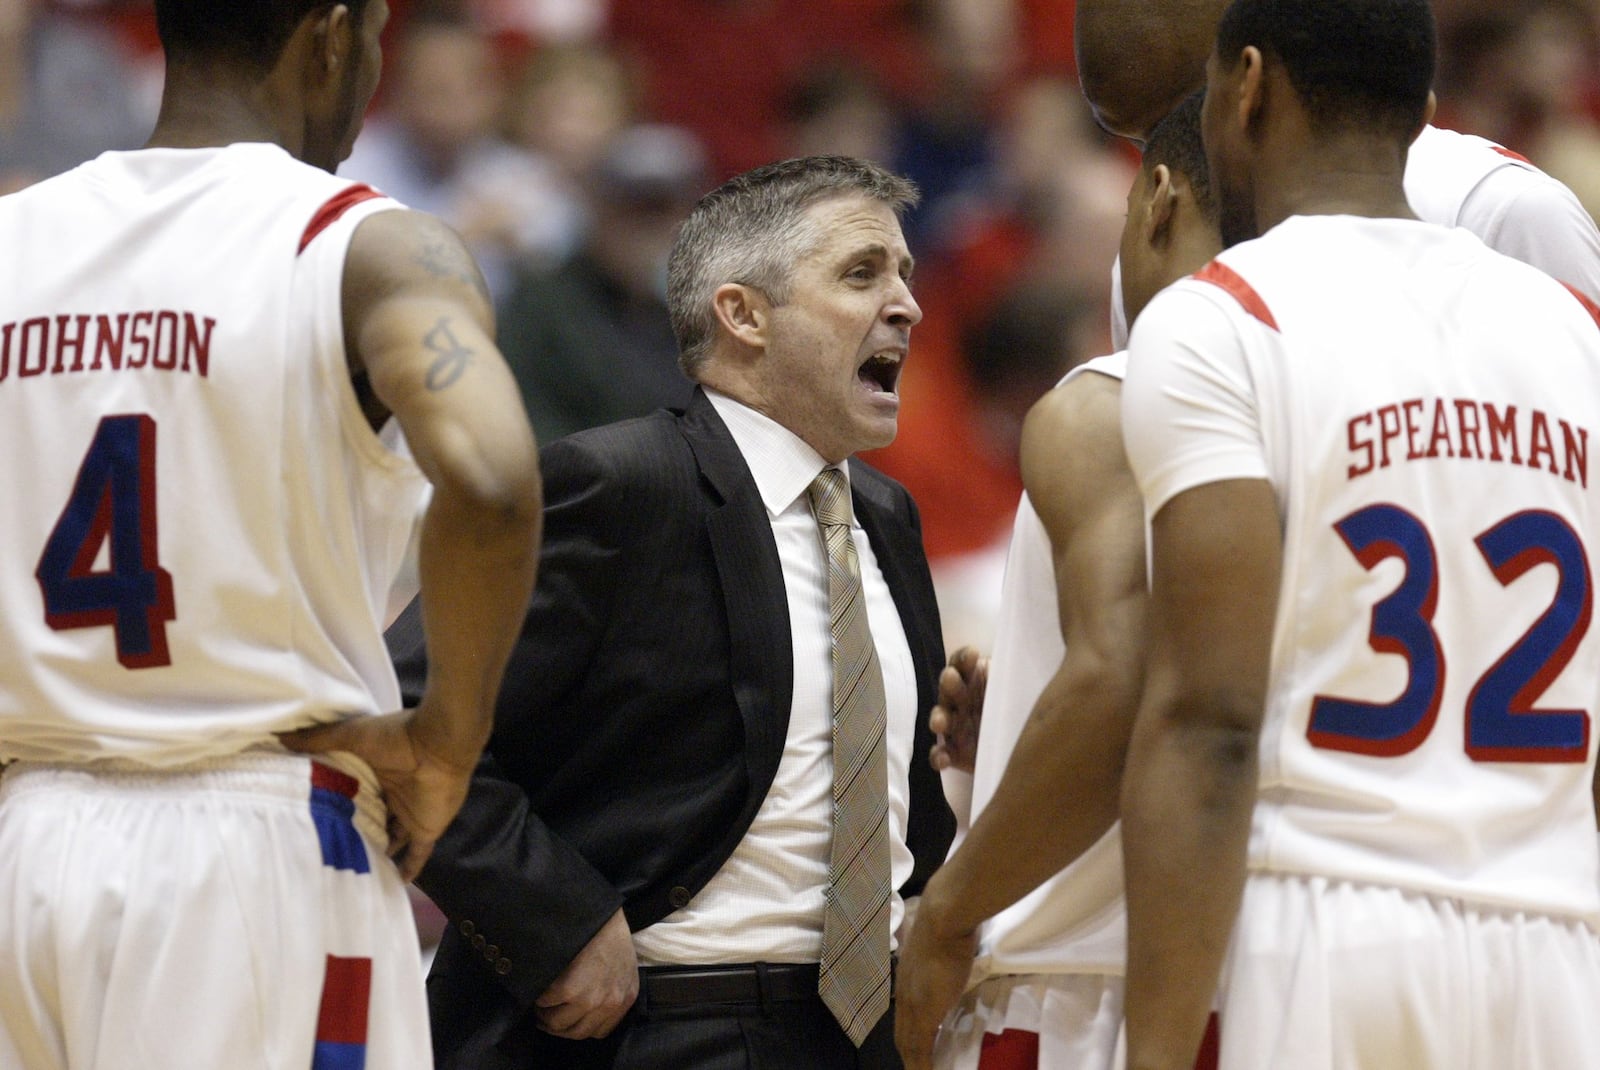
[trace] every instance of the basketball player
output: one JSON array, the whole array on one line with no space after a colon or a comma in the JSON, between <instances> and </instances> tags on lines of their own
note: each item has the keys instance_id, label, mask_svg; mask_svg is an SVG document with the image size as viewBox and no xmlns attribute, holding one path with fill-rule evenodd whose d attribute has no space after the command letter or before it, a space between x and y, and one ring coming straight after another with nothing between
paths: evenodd
<instances>
[{"instance_id":1,"label":"basketball player","mask_svg":"<svg viewBox=\"0 0 1600 1070\"><path fill-rule=\"evenodd\" d=\"M1121 353L1083 364L1035 406L1024 428L1021 461L1027 490L1019 504L1004 578L999 625L989 671L974 773L972 831L927 885L902 954L897 982L897 1035L908 1070L936 1066L944 1070L1112 1070L1122 1021L1123 928L1122 865L1116 821L1120 776L1141 682L1146 577L1143 506L1122 452L1119 401L1126 360ZM1163 286L1203 267L1220 249L1200 135L1198 92L1152 130L1129 200L1122 245L1130 318Z\"/></svg>"},{"instance_id":2,"label":"basketball player","mask_svg":"<svg viewBox=\"0 0 1600 1070\"><path fill-rule=\"evenodd\" d=\"M0 202L0 547L0 762L0 1065L40 1070L71 1068L419 1068L431 1065L419 957L405 887L462 801L534 573L540 501L535 447L513 383L493 346L489 307L473 263L447 228L330 173L347 153L378 77L386 0L158 0L155 8L168 66L161 114L148 147L102 157ZM386 596L430 483L420 537L420 574L434 668L420 706L402 712L381 634Z\"/></svg>"},{"instance_id":3,"label":"basketball player","mask_svg":"<svg viewBox=\"0 0 1600 1070\"><path fill-rule=\"evenodd\" d=\"M1413 210L1424 220L1471 230L1494 249L1534 265L1600 303L1600 231L1571 190L1517 154L1485 139L1425 125L1409 153L1404 187ZM1075 9L1075 46L1083 91L1098 122L1107 130L1142 143L1152 124L1203 83L1205 62L1212 49L1216 26L1228 0L1079 0ZM1113 268L1112 335L1115 346L1126 345L1127 324L1117 292L1121 285L1119 268Z\"/></svg>"},{"instance_id":4,"label":"basketball player","mask_svg":"<svg viewBox=\"0 0 1600 1070\"><path fill-rule=\"evenodd\" d=\"M1227 253L1151 301L1134 329L1122 402L1126 447L1150 520L1152 570L1145 687L1128 756L1122 810L1128 908L1127 1041L1134 1070L1187 1067L1216 993L1224 1069L1586 1067L1600 1054L1600 953L1593 930L1597 884L1591 719L1600 685L1600 638L1590 630L1600 491L1590 485L1588 444L1600 427L1600 326L1587 299L1464 233L1416 220L1402 183L1407 149L1426 116L1436 39L1428 0L1235 0L1221 19L1202 123Z\"/></svg>"}]
</instances>

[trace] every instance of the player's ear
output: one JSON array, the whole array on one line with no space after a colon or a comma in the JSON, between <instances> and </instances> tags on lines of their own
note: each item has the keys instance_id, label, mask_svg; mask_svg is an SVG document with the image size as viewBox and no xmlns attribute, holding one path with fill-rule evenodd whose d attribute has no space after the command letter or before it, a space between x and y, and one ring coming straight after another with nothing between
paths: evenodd
<instances>
[{"instance_id":1,"label":"player's ear","mask_svg":"<svg viewBox=\"0 0 1600 1070\"><path fill-rule=\"evenodd\" d=\"M1412 143L1421 133L1423 128L1432 122L1437 110L1438 99L1435 92L1430 89L1421 123L1413 133L1411 139Z\"/></svg>"},{"instance_id":2,"label":"player's ear","mask_svg":"<svg viewBox=\"0 0 1600 1070\"><path fill-rule=\"evenodd\" d=\"M1237 119L1242 129L1249 130L1254 126L1264 102L1266 93L1264 59L1257 46L1246 46L1242 51L1235 73L1238 80L1238 104Z\"/></svg>"},{"instance_id":3,"label":"player's ear","mask_svg":"<svg viewBox=\"0 0 1600 1070\"><path fill-rule=\"evenodd\" d=\"M353 60L353 51L356 39L356 27L349 8L344 4L335 4L328 7L316 8L306 15L296 33L309 36L305 73L308 87L318 89L329 87L337 88L345 77L345 69Z\"/></svg>"},{"instance_id":4,"label":"player's ear","mask_svg":"<svg viewBox=\"0 0 1600 1070\"><path fill-rule=\"evenodd\" d=\"M1150 171L1143 214L1144 236L1147 244L1154 246L1165 244L1169 239L1176 207L1177 194L1173 173L1167 165L1159 164Z\"/></svg>"},{"instance_id":5,"label":"player's ear","mask_svg":"<svg viewBox=\"0 0 1600 1070\"><path fill-rule=\"evenodd\" d=\"M745 284L725 283L716 290L712 299L713 309L721 328L738 341L751 348L764 348L767 343L770 324L771 302L761 290Z\"/></svg>"}]
</instances>

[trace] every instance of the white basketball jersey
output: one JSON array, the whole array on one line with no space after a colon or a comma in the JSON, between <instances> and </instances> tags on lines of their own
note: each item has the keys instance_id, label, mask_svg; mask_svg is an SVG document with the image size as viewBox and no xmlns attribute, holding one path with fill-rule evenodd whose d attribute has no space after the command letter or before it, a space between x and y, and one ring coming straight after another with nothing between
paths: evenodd
<instances>
[{"instance_id":1,"label":"white basketball jersey","mask_svg":"<svg viewBox=\"0 0 1600 1070\"><path fill-rule=\"evenodd\" d=\"M1520 155L1483 138L1430 126L1425 126L1408 153L1403 187L1413 210L1421 220L1471 230L1491 248L1536 267L1579 290L1592 300L1600 303L1600 230L1571 190ZM1123 305L1119 259L1113 266L1111 307L1113 344L1121 349L1127 345L1128 326Z\"/></svg>"},{"instance_id":2,"label":"white basketball jersey","mask_svg":"<svg viewBox=\"0 0 1600 1070\"><path fill-rule=\"evenodd\" d=\"M994 795L1037 699L1060 666L1064 656L1051 545L1043 524L1025 492L1020 500L1008 552L973 782L972 813L974 821ZM1125 922L1119 825L1115 827L1069 866L983 926L975 977L997 974L1079 973L1123 973L1125 953ZM1093 359L1073 369L1062 382L1092 371L1121 381L1127 368L1125 353Z\"/></svg>"},{"instance_id":3,"label":"white basketball jersey","mask_svg":"<svg viewBox=\"0 0 1600 1070\"><path fill-rule=\"evenodd\" d=\"M1593 307L1537 270L1487 250L1475 236L1419 221L1294 217L1157 296L1135 326L1123 399L1124 434L1150 517L1185 488L1235 478L1270 480L1283 512L1284 561L1260 754L1260 790L1248 857L1255 869L1345 878L1559 914L1590 915L1598 903L1591 721L1600 689L1600 635L1591 626L1594 577L1588 549L1600 536L1600 492L1590 484L1589 446L1600 426L1600 335Z\"/></svg>"},{"instance_id":4,"label":"white basketball jersey","mask_svg":"<svg viewBox=\"0 0 1600 1070\"><path fill-rule=\"evenodd\" d=\"M112 153L0 202L0 478L8 503L0 513L0 758L75 761L114 756L163 765L242 750L285 728L397 707L399 690L380 635L386 596L400 564L426 485L397 437L385 440L370 431L351 386L343 339L341 288L345 251L359 221L398 203L296 160L274 145L242 144L224 148Z\"/></svg>"}]
</instances>

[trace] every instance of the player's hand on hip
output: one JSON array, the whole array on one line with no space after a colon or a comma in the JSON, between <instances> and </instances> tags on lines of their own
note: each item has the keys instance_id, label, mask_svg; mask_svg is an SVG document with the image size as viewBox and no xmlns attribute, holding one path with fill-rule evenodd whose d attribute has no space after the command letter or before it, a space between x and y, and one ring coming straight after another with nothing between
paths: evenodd
<instances>
[{"instance_id":1,"label":"player's hand on hip","mask_svg":"<svg viewBox=\"0 0 1600 1070\"><path fill-rule=\"evenodd\" d=\"M371 768L380 785L388 814L389 853L408 882L417 876L466 797L476 756L462 764L461 758L430 741L430 719L422 707L379 716L358 717L283 734L278 737L288 749L309 754L346 751L363 760Z\"/></svg>"},{"instance_id":2,"label":"player's hand on hip","mask_svg":"<svg viewBox=\"0 0 1600 1070\"><path fill-rule=\"evenodd\" d=\"M930 1070L940 1027L965 990L977 949L976 932L970 932L951 935L940 932L932 917L923 916L928 904L925 898L902 943L895 983L895 1041L907 1070Z\"/></svg>"},{"instance_id":3,"label":"player's hand on hip","mask_svg":"<svg viewBox=\"0 0 1600 1070\"><path fill-rule=\"evenodd\" d=\"M974 647L966 646L954 652L940 675L938 703L929 714L929 728L937 738L929 754L929 761L937 771L952 768L971 773L974 768L986 688L989 659L980 655Z\"/></svg>"},{"instance_id":4,"label":"player's hand on hip","mask_svg":"<svg viewBox=\"0 0 1600 1070\"><path fill-rule=\"evenodd\" d=\"M638 966L630 930L623 912L620 908L536 1001L536 1015L541 1029L555 1036L572 1040L605 1037L616 1028L636 1000L639 984Z\"/></svg>"}]
</instances>

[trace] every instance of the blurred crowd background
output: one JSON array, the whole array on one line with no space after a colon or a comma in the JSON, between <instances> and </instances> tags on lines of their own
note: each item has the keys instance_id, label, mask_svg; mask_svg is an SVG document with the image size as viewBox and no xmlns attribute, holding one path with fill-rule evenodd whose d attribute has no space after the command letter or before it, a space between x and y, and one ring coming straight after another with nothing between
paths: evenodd
<instances>
[{"instance_id":1,"label":"blurred crowd background","mask_svg":"<svg viewBox=\"0 0 1600 1070\"><path fill-rule=\"evenodd\" d=\"M731 174L781 157L828 152L868 157L916 179L925 197L906 224L923 312L902 386L901 434L893 446L868 458L907 484L920 504L950 645L988 642L1019 479L1015 454L1026 409L1072 365L1109 349L1109 278L1136 156L1094 127L1077 87L1071 32L1074 0L392 0L383 85L344 173L453 223L476 250L499 304L500 336L542 440L686 398L663 302L665 259L676 225L697 197ZM17 189L111 148L138 147L159 106L161 60L149 0L0 0L0 193ZM1435 0L1442 36L1438 124L1483 135L1525 155L1570 185L1593 215L1600 210L1600 0Z\"/></svg>"}]
</instances>

